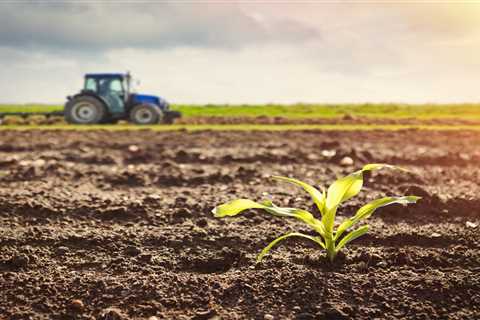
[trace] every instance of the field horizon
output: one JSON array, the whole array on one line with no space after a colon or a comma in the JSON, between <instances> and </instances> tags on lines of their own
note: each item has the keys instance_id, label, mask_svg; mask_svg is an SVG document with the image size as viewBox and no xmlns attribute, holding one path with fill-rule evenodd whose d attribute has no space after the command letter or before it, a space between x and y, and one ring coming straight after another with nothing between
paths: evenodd
<instances>
[{"instance_id":1,"label":"field horizon","mask_svg":"<svg viewBox=\"0 0 480 320\"><path fill-rule=\"evenodd\" d=\"M420 118L424 119L443 118L472 119L480 119L480 103L431 104L373 103L329 104L309 104L305 103L289 104L265 104L261 105L251 104L181 104L172 104L170 108L181 112L184 118L209 117L281 117L293 119L312 118L332 118L348 116L383 118ZM0 104L0 112L30 112L35 113L59 111L63 109L63 105L34 103L36 104Z\"/></svg>"}]
</instances>

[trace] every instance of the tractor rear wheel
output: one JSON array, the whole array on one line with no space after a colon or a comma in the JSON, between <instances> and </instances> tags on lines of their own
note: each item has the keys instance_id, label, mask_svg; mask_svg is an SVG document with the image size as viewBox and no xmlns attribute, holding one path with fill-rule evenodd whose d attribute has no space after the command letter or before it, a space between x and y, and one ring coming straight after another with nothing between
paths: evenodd
<instances>
[{"instance_id":1,"label":"tractor rear wheel","mask_svg":"<svg viewBox=\"0 0 480 320\"><path fill-rule=\"evenodd\" d=\"M148 125L155 124L159 123L163 116L162 111L157 106L148 104L141 104L136 106L130 111L130 115L129 117L131 122L140 125Z\"/></svg>"},{"instance_id":2,"label":"tractor rear wheel","mask_svg":"<svg viewBox=\"0 0 480 320\"><path fill-rule=\"evenodd\" d=\"M102 122L107 116L107 112L105 107L102 102L97 99L93 97L87 96L81 96L75 98L71 100L67 103L64 111L64 115L65 119L68 123L79 124L97 124Z\"/></svg>"}]
</instances>

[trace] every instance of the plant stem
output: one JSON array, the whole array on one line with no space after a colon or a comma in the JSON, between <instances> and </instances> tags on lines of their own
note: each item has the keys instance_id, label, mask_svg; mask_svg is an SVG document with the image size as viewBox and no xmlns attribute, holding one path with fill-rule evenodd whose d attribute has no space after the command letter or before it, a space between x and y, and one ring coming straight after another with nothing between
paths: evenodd
<instances>
[{"instance_id":1,"label":"plant stem","mask_svg":"<svg viewBox=\"0 0 480 320\"><path fill-rule=\"evenodd\" d=\"M335 240L334 242L333 237L330 237L326 239L326 244L327 256L332 263L336 255L335 244Z\"/></svg>"}]
</instances>

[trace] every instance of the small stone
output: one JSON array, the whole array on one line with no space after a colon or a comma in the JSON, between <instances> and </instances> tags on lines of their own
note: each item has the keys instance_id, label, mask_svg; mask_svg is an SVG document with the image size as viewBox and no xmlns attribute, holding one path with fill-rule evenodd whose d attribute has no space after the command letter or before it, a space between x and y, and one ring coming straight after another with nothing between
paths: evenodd
<instances>
[{"instance_id":1,"label":"small stone","mask_svg":"<svg viewBox=\"0 0 480 320\"><path fill-rule=\"evenodd\" d=\"M69 308L73 310L74 311L78 312L83 310L84 308L84 304L81 300L77 299L74 299L70 301Z\"/></svg>"},{"instance_id":2,"label":"small stone","mask_svg":"<svg viewBox=\"0 0 480 320\"><path fill-rule=\"evenodd\" d=\"M335 156L336 154L336 150L322 150L321 153L322 156L326 158L331 158Z\"/></svg>"},{"instance_id":3,"label":"small stone","mask_svg":"<svg viewBox=\"0 0 480 320\"><path fill-rule=\"evenodd\" d=\"M441 234L436 232L433 232L431 235L431 237L436 238L441 237Z\"/></svg>"},{"instance_id":4,"label":"small stone","mask_svg":"<svg viewBox=\"0 0 480 320\"><path fill-rule=\"evenodd\" d=\"M340 164L342 166L352 166L354 164L354 160L350 157L346 156L341 159Z\"/></svg>"},{"instance_id":5,"label":"small stone","mask_svg":"<svg viewBox=\"0 0 480 320\"><path fill-rule=\"evenodd\" d=\"M274 318L274 316L270 314L265 314L264 316L264 320L273 320Z\"/></svg>"},{"instance_id":6,"label":"small stone","mask_svg":"<svg viewBox=\"0 0 480 320\"><path fill-rule=\"evenodd\" d=\"M136 256L140 254L142 250L135 246L129 246L125 249L125 253L128 255L132 256Z\"/></svg>"},{"instance_id":7,"label":"small stone","mask_svg":"<svg viewBox=\"0 0 480 320\"><path fill-rule=\"evenodd\" d=\"M475 228L479 225L478 224L468 221L466 223L466 227L471 228Z\"/></svg>"},{"instance_id":8,"label":"small stone","mask_svg":"<svg viewBox=\"0 0 480 320\"><path fill-rule=\"evenodd\" d=\"M134 153L138 152L141 149L136 145L130 145L128 148L129 152Z\"/></svg>"},{"instance_id":9,"label":"small stone","mask_svg":"<svg viewBox=\"0 0 480 320\"><path fill-rule=\"evenodd\" d=\"M159 318L155 316L151 316L147 319L150 320L159 320Z\"/></svg>"}]
</instances>

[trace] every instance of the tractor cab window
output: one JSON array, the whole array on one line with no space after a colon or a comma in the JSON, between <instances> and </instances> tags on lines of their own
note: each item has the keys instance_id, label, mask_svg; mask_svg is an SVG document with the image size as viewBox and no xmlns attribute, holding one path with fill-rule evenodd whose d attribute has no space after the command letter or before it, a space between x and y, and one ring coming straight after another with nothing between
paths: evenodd
<instances>
[{"instance_id":1,"label":"tractor cab window","mask_svg":"<svg viewBox=\"0 0 480 320\"><path fill-rule=\"evenodd\" d=\"M112 79L110 82L110 91L112 91L118 93L123 93L123 85L121 80L119 79Z\"/></svg>"},{"instance_id":2,"label":"tractor cab window","mask_svg":"<svg viewBox=\"0 0 480 320\"><path fill-rule=\"evenodd\" d=\"M104 78L106 79L101 79L100 78L98 87L99 87L98 93L101 95L112 94L112 93L119 94L123 94L124 91L121 79L111 78Z\"/></svg>"},{"instance_id":3,"label":"tractor cab window","mask_svg":"<svg viewBox=\"0 0 480 320\"><path fill-rule=\"evenodd\" d=\"M85 84L85 90L90 90L92 91L97 92L97 83L95 79L91 78L87 78Z\"/></svg>"}]
</instances>

